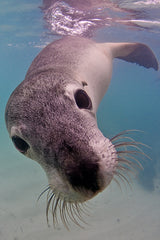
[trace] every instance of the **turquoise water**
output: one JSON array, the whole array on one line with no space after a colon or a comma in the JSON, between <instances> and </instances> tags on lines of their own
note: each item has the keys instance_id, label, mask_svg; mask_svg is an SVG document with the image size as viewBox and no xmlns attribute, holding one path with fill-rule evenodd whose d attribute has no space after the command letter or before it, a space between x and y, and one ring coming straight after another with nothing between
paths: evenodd
<instances>
[{"instance_id":1,"label":"turquoise water","mask_svg":"<svg viewBox=\"0 0 160 240\"><path fill-rule=\"evenodd\" d=\"M0 151L0 160L1 164L0 173L0 240L5 240L68 239L105 239L109 240L122 239L150 240L151 236L153 240L159 240L160 229L160 156L160 73L153 70L141 67L118 60L114 60L113 74L111 84L98 110L98 124L104 135L111 137L121 131L128 129L138 129L144 132L132 134L135 140L143 142L152 148L144 150L153 160L143 162L144 170L140 172L137 178L133 179L133 189L122 187L122 192L112 183L110 187L90 202L91 216L86 218L89 225L84 230L73 226L73 230L69 232L61 225L56 230L47 227L45 216L45 197L37 203L37 197L47 184L47 179L44 172L38 164L18 153L9 139L4 120L5 106L10 95L17 85L24 79L26 71L34 58L47 43L66 33L66 29L53 28L43 19L45 12L40 9L42 1L21 0L7 1L1 0L0 5L0 87ZM110 10L113 5L109 5L109 9L105 9L111 20L104 20L91 31L89 23L84 35L88 35L98 41L133 41L145 43L153 49L158 60L160 60L160 17L160 1L109 1L116 4L116 9ZM97 9L95 9L90 16L90 21L92 22ZM96 16L100 19L101 12ZM73 30L69 28L67 34Z\"/></svg>"}]
</instances>

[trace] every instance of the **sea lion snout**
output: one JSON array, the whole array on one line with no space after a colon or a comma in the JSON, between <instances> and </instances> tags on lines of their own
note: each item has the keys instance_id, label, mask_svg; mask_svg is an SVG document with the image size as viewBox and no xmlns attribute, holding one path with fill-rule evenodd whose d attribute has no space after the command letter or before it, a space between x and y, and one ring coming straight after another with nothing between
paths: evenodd
<instances>
[{"instance_id":1,"label":"sea lion snout","mask_svg":"<svg viewBox=\"0 0 160 240\"><path fill-rule=\"evenodd\" d=\"M113 177L115 168L117 164L116 157L116 151L114 147L108 139L103 136L97 141L98 137L99 136L95 135L95 141L93 145L93 139L88 142L86 141L87 137L80 142L79 143L75 141L74 145L68 145L65 141L60 149L59 154L57 157L57 166L56 166L58 174L61 179L61 183L56 191L59 191L59 193L70 201L86 201L100 192L109 184ZM51 177L52 174L50 172L51 168L49 167L48 177L51 185L55 189L57 184L54 178ZM65 191L65 195L61 187L63 184L63 189L66 184L69 186L68 192Z\"/></svg>"}]
</instances>

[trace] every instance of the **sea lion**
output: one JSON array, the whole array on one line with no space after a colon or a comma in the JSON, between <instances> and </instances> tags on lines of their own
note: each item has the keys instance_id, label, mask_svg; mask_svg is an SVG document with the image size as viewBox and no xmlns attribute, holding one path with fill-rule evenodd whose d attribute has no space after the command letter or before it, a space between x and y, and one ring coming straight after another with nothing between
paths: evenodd
<instances>
[{"instance_id":1,"label":"sea lion","mask_svg":"<svg viewBox=\"0 0 160 240\"><path fill-rule=\"evenodd\" d=\"M68 223L67 216L76 223L81 211L80 204L93 197L105 189L116 175L122 178L127 179L120 171L126 171L127 167L132 167L132 162L127 159L130 151L117 151L118 147L130 145L137 148L137 143L133 141L127 142L113 142L122 138L122 133L111 139L106 138L98 128L96 118L96 112L99 104L109 85L112 73L112 62L114 58L118 58L141 65L147 68L151 68L158 69L158 63L152 51L146 45L139 43L97 43L89 39L78 37L65 37L51 43L42 50L34 60L29 68L24 81L14 90L8 101L5 114L6 124L9 134L16 148L24 155L38 162L43 168L48 176L49 186L45 191L49 190L48 197L48 202L46 212L48 220L48 213L49 207L52 201L53 219L55 223L57 218L56 213L59 206L60 215L64 224Z\"/></svg>"}]
</instances>

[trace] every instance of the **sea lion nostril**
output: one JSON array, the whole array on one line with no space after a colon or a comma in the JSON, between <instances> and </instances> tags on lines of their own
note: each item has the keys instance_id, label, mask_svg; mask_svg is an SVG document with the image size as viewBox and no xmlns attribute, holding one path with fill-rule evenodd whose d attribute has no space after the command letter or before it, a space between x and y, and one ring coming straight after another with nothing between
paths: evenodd
<instances>
[{"instance_id":1,"label":"sea lion nostril","mask_svg":"<svg viewBox=\"0 0 160 240\"><path fill-rule=\"evenodd\" d=\"M25 142L27 141L25 141L21 138L17 136L13 136L12 139L13 142L15 146L21 153L25 153L29 148L29 145Z\"/></svg>"},{"instance_id":2,"label":"sea lion nostril","mask_svg":"<svg viewBox=\"0 0 160 240\"><path fill-rule=\"evenodd\" d=\"M89 164L88 165L87 160L84 164L83 161L79 164L79 166L73 168L72 171L68 172L67 176L69 181L73 188L78 189L88 190L94 192L94 193L98 191L100 188L98 181L98 165L97 163L93 163Z\"/></svg>"}]
</instances>

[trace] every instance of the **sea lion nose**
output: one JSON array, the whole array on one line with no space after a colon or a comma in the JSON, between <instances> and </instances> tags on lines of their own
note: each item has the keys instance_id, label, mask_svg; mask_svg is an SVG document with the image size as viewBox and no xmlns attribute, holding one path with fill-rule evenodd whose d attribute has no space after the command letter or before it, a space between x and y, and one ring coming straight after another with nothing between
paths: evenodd
<instances>
[{"instance_id":1,"label":"sea lion nose","mask_svg":"<svg viewBox=\"0 0 160 240\"><path fill-rule=\"evenodd\" d=\"M97 163L95 162L91 162L91 160L89 159L85 159L84 161L82 158L78 165L74 166L69 169L71 170L67 172L67 176L68 180L71 185L75 190L86 191L91 191L94 193L98 192L100 189L99 183L98 180L98 174L99 168Z\"/></svg>"},{"instance_id":2,"label":"sea lion nose","mask_svg":"<svg viewBox=\"0 0 160 240\"><path fill-rule=\"evenodd\" d=\"M81 143L81 152L78 144L76 144L72 145L67 142L63 142L63 146L61 150L62 155L58 157L62 157L63 161L61 161L61 167L59 168L63 168L63 172L72 188L76 191L92 192L94 194L100 190L101 188L101 183L99 180L99 163L100 159L99 158L95 153L92 148L87 147L86 144Z\"/></svg>"}]
</instances>

